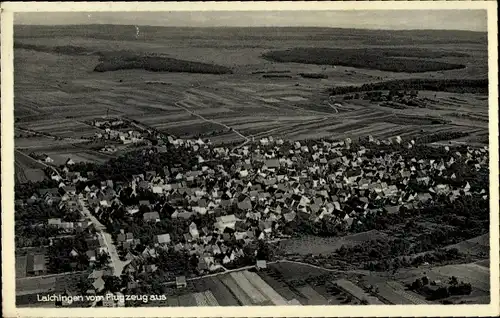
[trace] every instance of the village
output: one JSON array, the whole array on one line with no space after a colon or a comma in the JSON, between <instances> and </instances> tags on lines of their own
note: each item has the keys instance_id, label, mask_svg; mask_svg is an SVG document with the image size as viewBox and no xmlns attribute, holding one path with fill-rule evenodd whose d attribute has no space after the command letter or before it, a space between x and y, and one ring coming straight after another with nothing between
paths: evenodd
<instances>
[{"instance_id":1,"label":"village","mask_svg":"<svg viewBox=\"0 0 500 318\"><path fill-rule=\"evenodd\" d=\"M51 181L56 187L36 189L28 199L15 201L17 206L43 204L63 212L61 217L46 219L46 226L56 230L57 234L49 239L49 249L58 237L78 234L86 240L88 251L66 245L60 251L70 264L69 270L86 269L92 272L86 279L87 295L100 295L109 291L114 277L128 282L115 292L132 291L145 284L158 270L165 285L174 284L181 289L189 279L251 267L266 268L266 262L276 261L269 251L272 244L296 235L305 220L311 224L326 223L333 233L348 233L350 228L362 224L367 217L386 214L399 214L402 208L411 209L433 202L437 197L445 197L452 202L460 196L481 195L487 200L487 190L474 187L460 175L457 162L465 163L477 172L488 164L488 149L441 147L442 157L418 156L419 152L410 158L412 148L418 147L413 140L405 141L399 137L381 141L371 137L361 140L288 142L277 138L267 137L239 147L215 146L207 140L186 140L158 134L147 134L156 136L155 146L140 150L144 156L160 157L170 153L187 153L190 159L189 165L173 162L162 167L143 162L153 168L120 180L100 179L97 171L91 171L70 159L51 172ZM27 255L27 275L47 275L47 257L43 255ZM179 258L177 265L165 258ZM119 135L106 127L108 135ZM79 212L68 221L68 213ZM111 303L104 306L118 305L111 296ZM379 148L400 150L396 151L374 150Z\"/></svg>"}]
</instances>

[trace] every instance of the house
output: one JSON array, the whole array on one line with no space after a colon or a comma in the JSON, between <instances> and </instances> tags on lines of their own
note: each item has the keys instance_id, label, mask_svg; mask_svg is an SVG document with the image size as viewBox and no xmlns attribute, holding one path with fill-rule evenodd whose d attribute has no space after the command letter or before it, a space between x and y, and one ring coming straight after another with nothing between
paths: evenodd
<instances>
[{"instance_id":1,"label":"house","mask_svg":"<svg viewBox=\"0 0 500 318\"><path fill-rule=\"evenodd\" d=\"M75 257L76 257L80 254L74 249L72 249L70 253L70 256Z\"/></svg>"},{"instance_id":2,"label":"house","mask_svg":"<svg viewBox=\"0 0 500 318\"><path fill-rule=\"evenodd\" d=\"M239 202L238 203L238 208L241 210L245 210L243 211L250 210L252 207L251 199L249 198L245 198L243 201Z\"/></svg>"},{"instance_id":3,"label":"house","mask_svg":"<svg viewBox=\"0 0 500 318\"><path fill-rule=\"evenodd\" d=\"M133 234L134 233L128 232L126 234L126 241L132 241L134 239Z\"/></svg>"},{"instance_id":4,"label":"house","mask_svg":"<svg viewBox=\"0 0 500 318\"><path fill-rule=\"evenodd\" d=\"M117 236L117 242L122 243L126 241L126 237L124 233L119 233Z\"/></svg>"},{"instance_id":5,"label":"house","mask_svg":"<svg viewBox=\"0 0 500 318\"><path fill-rule=\"evenodd\" d=\"M395 214L399 213L399 206L389 206L389 205L384 207L388 214Z\"/></svg>"},{"instance_id":6,"label":"house","mask_svg":"<svg viewBox=\"0 0 500 318\"><path fill-rule=\"evenodd\" d=\"M130 252L128 252L125 257L125 258L127 261L131 261L135 259L136 257L135 255Z\"/></svg>"},{"instance_id":7,"label":"house","mask_svg":"<svg viewBox=\"0 0 500 318\"><path fill-rule=\"evenodd\" d=\"M147 264L149 265L146 265L144 269L146 273L152 273L156 271L158 269L156 265L152 264Z\"/></svg>"},{"instance_id":8,"label":"house","mask_svg":"<svg viewBox=\"0 0 500 318\"><path fill-rule=\"evenodd\" d=\"M280 167L280 164L279 159L269 159L264 162L265 166L269 169L275 169Z\"/></svg>"},{"instance_id":9,"label":"house","mask_svg":"<svg viewBox=\"0 0 500 318\"><path fill-rule=\"evenodd\" d=\"M146 212L148 213L144 213L143 218L145 222L158 222L160 221L160 217L158 212Z\"/></svg>"},{"instance_id":10,"label":"house","mask_svg":"<svg viewBox=\"0 0 500 318\"><path fill-rule=\"evenodd\" d=\"M257 260L256 263L256 268L259 269L265 269L267 268L267 264L265 260Z\"/></svg>"},{"instance_id":11,"label":"house","mask_svg":"<svg viewBox=\"0 0 500 318\"><path fill-rule=\"evenodd\" d=\"M189 226L189 232L193 240L194 239L198 239L199 237L199 232L195 223L193 221Z\"/></svg>"},{"instance_id":12,"label":"house","mask_svg":"<svg viewBox=\"0 0 500 318\"><path fill-rule=\"evenodd\" d=\"M288 213L283 214L284 219L288 222L292 222L295 218L296 216L296 212L293 211Z\"/></svg>"},{"instance_id":13,"label":"house","mask_svg":"<svg viewBox=\"0 0 500 318\"><path fill-rule=\"evenodd\" d=\"M59 218L52 218L48 220L48 225L59 226L61 225L61 219Z\"/></svg>"},{"instance_id":14,"label":"house","mask_svg":"<svg viewBox=\"0 0 500 318\"><path fill-rule=\"evenodd\" d=\"M431 194L427 193L419 193L417 196L418 200L421 202L426 202L430 200L432 200L432 198Z\"/></svg>"},{"instance_id":15,"label":"house","mask_svg":"<svg viewBox=\"0 0 500 318\"><path fill-rule=\"evenodd\" d=\"M57 188L49 188L47 189L40 189L39 192L41 196L41 197L54 196L59 196L59 189Z\"/></svg>"},{"instance_id":16,"label":"house","mask_svg":"<svg viewBox=\"0 0 500 318\"><path fill-rule=\"evenodd\" d=\"M155 176L156 178L157 173L156 175L156 171L146 171L146 180L152 180Z\"/></svg>"},{"instance_id":17,"label":"house","mask_svg":"<svg viewBox=\"0 0 500 318\"><path fill-rule=\"evenodd\" d=\"M162 235L157 235L157 239L159 244L167 244L171 242L171 239L170 234L160 234Z\"/></svg>"},{"instance_id":18,"label":"house","mask_svg":"<svg viewBox=\"0 0 500 318\"><path fill-rule=\"evenodd\" d=\"M204 257L200 257L199 262L198 260L198 265L197 267L200 272L201 272L205 271L209 269L209 265L207 261Z\"/></svg>"},{"instance_id":19,"label":"house","mask_svg":"<svg viewBox=\"0 0 500 318\"><path fill-rule=\"evenodd\" d=\"M104 289L105 283L102 277L100 277L96 279L92 284L95 290L98 292L102 291Z\"/></svg>"},{"instance_id":20,"label":"house","mask_svg":"<svg viewBox=\"0 0 500 318\"><path fill-rule=\"evenodd\" d=\"M157 254L155 249L154 248L150 248L146 247L144 251L142 252L142 256L145 257L153 257L153 258L157 257Z\"/></svg>"},{"instance_id":21,"label":"house","mask_svg":"<svg viewBox=\"0 0 500 318\"><path fill-rule=\"evenodd\" d=\"M179 276L177 277L176 278L176 284L177 288L185 288L187 287L187 283L186 278L185 276Z\"/></svg>"},{"instance_id":22,"label":"house","mask_svg":"<svg viewBox=\"0 0 500 318\"><path fill-rule=\"evenodd\" d=\"M66 186L63 188L66 193L70 195L76 195L76 187L74 186Z\"/></svg>"},{"instance_id":23,"label":"house","mask_svg":"<svg viewBox=\"0 0 500 318\"><path fill-rule=\"evenodd\" d=\"M160 186L153 186L152 188L152 192L156 194L162 194L163 192L163 188Z\"/></svg>"},{"instance_id":24,"label":"house","mask_svg":"<svg viewBox=\"0 0 500 318\"><path fill-rule=\"evenodd\" d=\"M220 231L224 231L225 227L226 228L234 229L237 221L239 221L238 220L234 214L230 215L228 215L222 216L217 218L217 222L215 225Z\"/></svg>"},{"instance_id":25,"label":"house","mask_svg":"<svg viewBox=\"0 0 500 318\"><path fill-rule=\"evenodd\" d=\"M26 266L26 270L28 274L35 275L35 276L42 275L46 274L47 270L46 265L46 256L43 254L29 254L27 255Z\"/></svg>"},{"instance_id":26,"label":"house","mask_svg":"<svg viewBox=\"0 0 500 318\"><path fill-rule=\"evenodd\" d=\"M86 255L88 258L90 262L95 262L96 260L96 254L95 250L88 250L86 253Z\"/></svg>"}]
</instances>

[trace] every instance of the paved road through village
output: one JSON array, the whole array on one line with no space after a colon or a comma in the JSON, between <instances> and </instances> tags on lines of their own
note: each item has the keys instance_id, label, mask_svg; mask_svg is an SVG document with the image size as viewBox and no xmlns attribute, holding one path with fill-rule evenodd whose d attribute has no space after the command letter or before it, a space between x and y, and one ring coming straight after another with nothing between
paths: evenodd
<instances>
[{"instance_id":1,"label":"paved road through village","mask_svg":"<svg viewBox=\"0 0 500 318\"><path fill-rule=\"evenodd\" d=\"M97 218L91 214L83 199L80 199L79 202L82 208L83 213L94 225L98 233L102 238L106 248L110 257L110 261L114 276L120 276L124 268L129 262L129 261L124 262L120 260L116 247L113 242L110 234L105 231L105 226L99 222Z\"/></svg>"}]
</instances>

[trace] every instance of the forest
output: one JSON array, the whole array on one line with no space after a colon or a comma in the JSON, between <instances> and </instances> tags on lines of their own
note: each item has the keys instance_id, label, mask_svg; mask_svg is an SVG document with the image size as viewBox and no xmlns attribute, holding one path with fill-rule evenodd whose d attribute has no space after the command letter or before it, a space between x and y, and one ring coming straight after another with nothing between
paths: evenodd
<instances>
[{"instance_id":1,"label":"forest","mask_svg":"<svg viewBox=\"0 0 500 318\"><path fill-rule=\"evenodd\" d=\"M218 65L191 61L182 60L171 58L156 56L142 56L138 55L136 56L121 58L123 57L103 57L98 65L94 69L95 72L104 72L131 69L141 69L154 72L181 72L207 74L231 74L232 70L226 67Z\"/></svg>"},{"instance_id":2,"label":"forest","mask_svg":"<svg viewBox=\"0 0 500 318\"><path fill-rule=\"evenodd\" d=\"M317 79L327 79L328 77L328 75L319 73L299 73L300 76L304 78Z\"/></svg>"},{"instance_id":3,"label":"forest","mask_svg":"<svg viewBox=\"0 0 500 318\"><path fill-rule=\"evenodd\" d=\"M429 204L411 210L402 208L398 214L369 214L365 217L355 219L352 227L348 229L347 233L358 233L373 230L379 230L391 236L387 239L378 239L366 241L356 246L343 246L333 254L316 257L312 260L307 257L307 262L323 266L327 264L339 266L343 268L352 267L377 271L392 271L407 267L419 266L426 262L430 264L442 264L448 262L464 261L467 256L461 253L456 248L449 249L444 247L488 233L489 229L489 202L478 196L465 196L451 202L442 197L437 203ZM331 236L343 235L332 231ZM431 227L426 227L421 224L435 224Z\"/></svg>"},{"instance_id":4,"label":"forest","mask_svg":"<svg viewBox=\"0 0 500 318\"><path fill-rule=\"evenodd\" d=\"M265 52L262 57L270 61L286 63L299 63L323 65L343 66L394 72L418 73L425 72L461 69L466 67L462 64L456 64L438 61L433 59L448 57L467 57L469 54L457 52L434 51L426 49L410 48L351 48L347 49L333 48L319 48L312 47L308 48L294 48L286 50Z\"/></svg>"},{"instance_id":5,"label":"forest","mask_svg":"<svg viewBox=\"0 0 500 318\"><path fill-rule=\"evenodd\" d=\"M414 90L440 91L444 92L461 93L488 94L488 79L420 79L417 78L413 79L405 79L385 81L381 82L364 84L360 86L339 86L333 87L328 90L331 96L360 92L381 91L396 91L401 90L405 91Z\"/></svg>"}]
</instances>

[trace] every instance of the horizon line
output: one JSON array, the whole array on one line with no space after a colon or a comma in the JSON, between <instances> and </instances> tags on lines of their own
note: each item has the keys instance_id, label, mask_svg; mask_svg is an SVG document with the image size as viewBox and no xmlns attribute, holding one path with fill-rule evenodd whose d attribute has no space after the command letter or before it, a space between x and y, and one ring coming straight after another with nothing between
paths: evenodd
<instances>
[{"instance_id":1,"label":"horizon line","mask_svg":"<svg viewBox=\"0 0 500 318\"><path fill-rule=\"evenodd\" d=\"M312 26L186 26L182 25L176 26L163 26L159 25L137 24L102 23L93 23L71 24L32 24L14 23L13 26L43 27L72 26L96 26L100 25L123 26L140 26L147 27L170 28L189 28L198 29L231 28L247 28L251 29L262 28L301 28L332 29L347 30L351 29L358 30L385 31L397 32L406 31L455 31L477 33L488 33L488 31L471 30L463 29L420 29L416 28L400 29L369 28L357 27Z\"/></svg>"}]
</instances>

